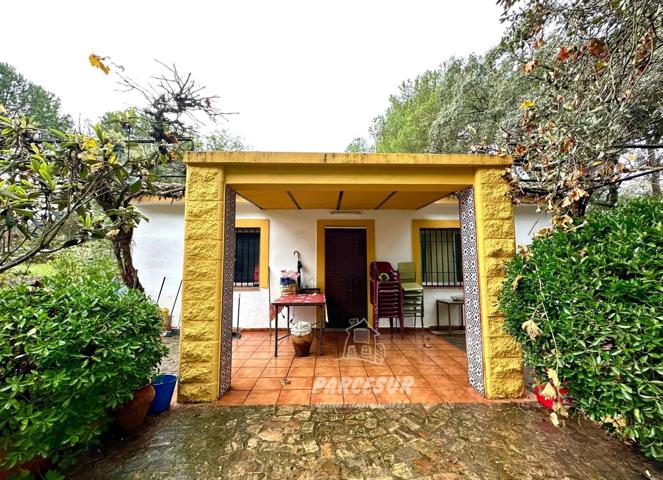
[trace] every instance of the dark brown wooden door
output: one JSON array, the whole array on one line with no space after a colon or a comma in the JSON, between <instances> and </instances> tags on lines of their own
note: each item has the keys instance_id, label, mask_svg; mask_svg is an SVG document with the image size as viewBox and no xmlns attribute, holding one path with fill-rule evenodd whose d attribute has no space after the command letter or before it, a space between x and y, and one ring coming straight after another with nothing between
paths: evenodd
<instances>
[{"instance_id":1,"label":"dark brown wooden door","mask_svg":"<svg viewBox=\"0 0 663 480\"><path fill-rule=\"evenodd\" d=\"M325 233L325 291L329 321L328 328L348 328L350 318L367 318L367 300L366 229L336 228L326 228Z\"/></svg>"}]
</instances>

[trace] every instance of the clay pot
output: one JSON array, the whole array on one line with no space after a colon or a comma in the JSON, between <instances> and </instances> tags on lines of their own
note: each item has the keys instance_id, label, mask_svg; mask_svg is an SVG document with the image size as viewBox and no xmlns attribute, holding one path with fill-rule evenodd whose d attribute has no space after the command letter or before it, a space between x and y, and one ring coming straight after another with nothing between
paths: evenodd
<instances>
[{"instance_id":1,"label":"clay pot","mask_svg":"<svg viewBox=\"0 0 663 480\"><path fill-rule=\"evenodd\" d=\"M134 429L142 424L147 413L150 405L155 395L154 387L151 384L147 386L135 391L132 401L131 399L116 412L116 418L121 428L126 431Z\"/></svg>"},{"instance_id":2,"label":"clay pot","mask_svg":"<svg viewBox=\"0 0 663 480\"><path fill-rule=\"evenodd\" d=\"M36 477L41 478L52 466L50 461L39 456L31 460L20 464L8 470L0 468L0 480L6 480L19 474L21 470L26 470ZM0 460L4 459L4 452L0 450Z\"/></svg>"},{"instance_id":3,"label":"clay pot","mask_svg":"<svg viewBox=\"0 0 663 480\"><path fill-rule=\"evenodd\" d=\"M293 345L295 350L295 356L300 357L305 357L309 355L312 342L313 338L313 332L303 336L291 335Z\"/></svg>"}]
</instances>

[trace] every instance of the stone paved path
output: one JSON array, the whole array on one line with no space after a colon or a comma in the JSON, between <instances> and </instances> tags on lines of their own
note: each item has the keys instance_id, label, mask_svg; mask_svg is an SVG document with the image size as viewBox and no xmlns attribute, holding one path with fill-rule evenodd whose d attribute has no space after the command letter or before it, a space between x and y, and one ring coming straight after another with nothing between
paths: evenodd
<instances>
[{"instance_id":1,"label":"stone paved path","mask_svg":"<svg viewBox=\"0 0 663 480\"><path fill-rule=\"evenodd\" d=\"M181 407L150 420L138 432L80 460L66 478L103 480L138 479L316 479L445 479L604 479L609 480L655 478L663 479L663 474L628 447L614 440L589 423L572 421L563 429L556 429L534 405L498 404L475 404L453 405L446 404L427 407L416 405L382 408L282 407L229 407L207 406Z\"/></svg>"}]
</instances>

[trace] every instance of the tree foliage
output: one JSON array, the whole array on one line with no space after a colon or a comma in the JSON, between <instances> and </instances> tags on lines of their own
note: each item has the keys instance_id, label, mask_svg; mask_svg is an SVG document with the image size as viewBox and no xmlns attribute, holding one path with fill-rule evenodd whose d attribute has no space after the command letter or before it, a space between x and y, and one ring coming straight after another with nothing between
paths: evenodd
<instances>
[{"instance_id":1,"label":"tree foliage","mask_svg":"<svg viewBox=\"0 0 663 480\"><path fill-rule=\"evenodd\" d=\"M121 112L107 114L95 128L96 140L100 145L108 145L121 160L113 175L103 179L97 190L96 201L106 215L112 226L108 234L112 241L115 254L123 281L132 288L143 289L133 262L131 247L134 229L143 218L132 203L140 197L150 195L172 198L180 198L185 194L183 181L162 175L181 169L183 152L194 147L195 126L197 122L196 114L206 116L213 120L223 114L213 106L215 97L204 94L204 89L192 79L191 74L183 75L175 67L162 64L165 74L156 77L153 84L141 85L122 73L122 69L115 65L120 83L130 90L140 93L145 101L145 106ZM91 56L91 63L107 73L111 70L104 62L108 59L94 56L94 63Z\"/></svg>"},{"instance_id":2,"label":"tree foliage","mask_svg":"<svg viewBox=\"0 0 663 480\"><path fill-rule=\"evenodd\" d=\"M398 94L391 96L389 109L374 120L372 129L377 151L405 152L482 153L499 153L505 137L517 120L517 110L514 106L524 98L530 79L524 77L518 69L516 58L495 47L483 56L471 55L466 58L453 57L442 64L438 70L428 71L412 80L408 80L401 85Z\"/></svg>"},{"instance_id":3,"label":"tree foliage","mask_svg":"<svg viewBox=\"0 0 663 480\"><path fill-rule=\"evenodd\" d=\"M390 106L385 113L375 118L371 130L375 140L375 151L380 152L426 152L429 144L428 131L439 110L439 94L442 75L440 71L434 70L424 72L413 80L406 80L399 87L398 94L390 96L389 101Z\"/></svg>"},{"instance_id":4,"label":"tree foliage","mask_svg":"<svg viewBox=\"0 0 663 480\"><path fill-rule=\"evenodd\" d=\"M526 100L521 103L519 126L512 131L507 148L517 161L510 177L515 195L527 195L548 200L548 208L557 214L557 224L568 224L571 217L584 212L593 194L608 187L614 192L621 182L655 171L660 167L629 162L623 155L631 144L643 142L659 143L663 135L663 103L659 100L663 87L662 36L663 20L663 4L656 0L599 0L588 2L581 0L564 1L558 0L499 0L504 9L503 19L510 27L502 44L518 57L524 73L534 79Z\"/></svg>"},{"instance_id":5,"label":"tree foliage","mask_svg":"<svg viewBox=\"0 0 663 480\"><path fill-rule=\"evenodd\" d=\"M155 85L141 85L124 75L118 66L119 81L128 89L138 91L145 98L145 107L107 114L88 134L66 133L39 127L23 115L11 113L0 117L0 200L0 272L27 261L41 253L48 253L81 243L97 235L111 238L122 278L132 288L142 289L131 255L131 244L134 228L144 218L132 203L141 196L154 195L178 198L184 194L184 183L179 179L172 179L163 174L182 166L181 157L185 150L192 149L197 119L194 114L203 114L213 119L222 114L212 106L215 98L202 93L203 89L188 75L180 75L176 68L165 66L165 74L156 78ZM107 69L104 58L94 57Z\"/></svg>"},{"instance_id":6,"label":"tree foliage","mask_svg":"<svg viewBox=\"0 0 663 480\"><path fill-rule=\"evenodd\" d=\"M544 200L557 226L565 227L574 216L583 215L591 199L613 206L622 182L649 175L652 193L660 193L661 154L656 152L663 140L663 58L663 4L656 0L499 0L508 29L501 45L482 56L449 59L437 70L427 72L402 84L397 94L391 96L389 110L375 119L372 129L377 151L458 153L462 152L512 154L515 163L508 176L514 199ZM646 153L633 154L633 148L648 144Z\"/></svg>"},{"instance_id":7,"label":"tree foliage","mask_svg":"<svg viewBox=\"0 0 663 480\"><path fill-rule=\"evenodd\" d=\"M429 131L430 143L428 150L432 152L457 153L498 153L507 133L516 120L514 105L520 102L528 88L528 80L519 72L514 58L499 49L493 49L484 56L470 55L467 59L453 58L443 65L444 74L439 94L440 102L438 113Z\"/></svg>"},{"instance_id":8,"label":"tree foliage","mask_svg":"<svg viewBox=\"0 0 663 480\"><path fill-rule=\"evenodd\" d=\"M195 144L195 149L201 151L234 151L249 150L250 148L242 137L234 134L227 129L223 128L211 133L197 138Z\"/></svg>"},{"instance_id":9,"label":"tree foliage","mask_svg":"<svg viewBox=\"0 0 663 480\"><path fill-rule=\"evenodd\" d=\"M351 141L348 145L345 150L346 153L364 153L371 152L375 151L375 147L369 143L367 139L363 137L357 137Z\"/></svg>"},{"instance_id":10,"label":"tree foliage","mask_svg":"<svg viewBox=\"0 0 663 480\"><path fill-rule=\"evenodd\" d=\"M118 160L112 145L102 144L88 136L43 129L24 116L0 116L0 272L29 260L39 253L52 252L81 243L95 235L100 236L104 234L105 228L103 219L95 218L91 207L105 178L112 175L118 167Z\"/></svg>"},{"instance_id":11,"label":"tree foliage","mask_svg":"<svg viewBox=\"0 0 663 480\"><path fill-rule=\"evenodd\" d=\"M24 115L33 119L36 124L43 127L64 130L71 128L72 122L71 117L61 112L60 99L40 86L29 81L12 66L6 63L0 62L0 104L7 110L17 115Z\"/></svg>"}]
</instances>

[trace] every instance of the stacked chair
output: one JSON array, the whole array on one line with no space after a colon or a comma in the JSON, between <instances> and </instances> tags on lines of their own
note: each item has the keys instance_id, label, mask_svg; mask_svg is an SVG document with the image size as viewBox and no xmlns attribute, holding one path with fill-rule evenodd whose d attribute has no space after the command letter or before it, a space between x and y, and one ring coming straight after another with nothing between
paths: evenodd
<instances>
[{"instance_id":1,"label":"stacked chair","mask_svg":"<svg viewBox=\"0 0 663 480\"><path fill-rule=\"evenodd\" d=\"M415 266L413 262L402 262L398 264L398 270L400 277L400 284L403 294L403 313L404 317L413 318L413 328L416 328L416 319L420 319L422 330L424 327L424 297L422 284L416 283L416 277Z\"/></svg>"},{"instance_id":2,"label":"stacked chair","mask_svg":"<svg viewBox=\"0 0 663 480\"><path fill-rule=\"evenodd\" d=\"M393 268L389 262L372 262L370 266L370 300L373 307L373 325L377 330L380 318L389 318L390 324L390 330L393 336L393 320L398 318L400 326L401 338L404 338L404 299L399 272Z\"/></svg>"}]
</instances>

